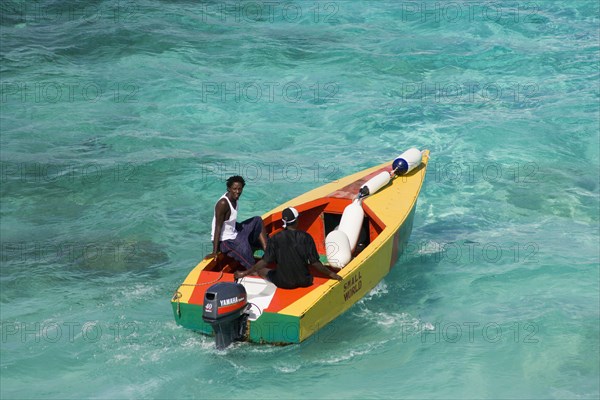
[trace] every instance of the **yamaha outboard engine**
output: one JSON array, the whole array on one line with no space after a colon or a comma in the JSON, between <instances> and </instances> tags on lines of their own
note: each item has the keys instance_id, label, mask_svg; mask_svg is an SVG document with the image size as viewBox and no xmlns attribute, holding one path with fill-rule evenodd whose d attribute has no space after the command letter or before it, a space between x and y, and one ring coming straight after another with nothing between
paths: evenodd
<instances>
[{"instance_id":1,"label":"yamaha outboard engine","mask_svg":"<svg viewBox=\"0 0 600 400\"><path fill-rule=\"evenodd\" d=\"M227 347L235 340L244 340L248 316L247 310L248 306L246 290L243 285L237 283L227 282L222 282L213 285L206 291L204 299L203 317L203 321L211 325L215 334L216 345L217 349L223 349Z\"/></svg>"}]
</instances>

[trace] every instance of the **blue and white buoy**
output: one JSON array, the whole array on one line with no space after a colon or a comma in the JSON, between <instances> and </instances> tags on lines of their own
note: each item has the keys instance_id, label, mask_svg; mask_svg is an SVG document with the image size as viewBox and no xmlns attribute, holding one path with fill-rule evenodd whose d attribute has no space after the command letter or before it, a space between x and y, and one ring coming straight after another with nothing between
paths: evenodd
<instances>
[{"instance_id":1,"label":"blue and white buoy","mask_svg":"<svg viewBox=\"0 0 600 400\"><path fill-rule=\"evenodd\" d=\"M421 151L416 148L411 148L403 153L395 159L392 164L392 169L396 175L404 175L408 173L421 164L422 159L422 155Z\"/></svg>"}]
</instances>

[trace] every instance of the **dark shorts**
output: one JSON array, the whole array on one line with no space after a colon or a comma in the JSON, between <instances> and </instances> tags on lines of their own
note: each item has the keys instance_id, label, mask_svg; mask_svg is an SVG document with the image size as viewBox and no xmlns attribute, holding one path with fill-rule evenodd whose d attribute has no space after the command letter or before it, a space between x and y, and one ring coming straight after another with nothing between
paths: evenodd
<instances>
[{"instance_id":1,"label":"dark shorts","mask_svg":"<svg viewBox=\"0 0 600 400\"><path fill-rule=\"evenodd\" d=\"M269 270L267 273L266 281L267 280L271 282L277 286L276 270Z\"/></svg>"},{"instance_id":2,"label":"dark shorts","mask_svg":"<svg viewBox=\"0 0 600 400\"><path fill-rule=\"evenodd\" d=\"M263 227L263 222L261 217L257 216L236 224L237 235L235 239L223 241L220 244L220 248L221 252L239 261L246 269L250 269L256 263L253 254L253 248L261 248L259 237Z\"/></svg>"},{"instance_id":3,"label":"dark shorts","mask_svg":"<svg viewBox=\"0 0 600 400\"><path fill-rule=\"evenodd\" d=\"M295 285L292 287L288 287L282 284L278 278L277 271L275 270L268 270L266 279L272 283L276 286L283 289L292 289L300 287L307 287L312 285L313 280L312 276L310 277L309 282L306 282L302 284Z\"/></svg>"}]
</instances>

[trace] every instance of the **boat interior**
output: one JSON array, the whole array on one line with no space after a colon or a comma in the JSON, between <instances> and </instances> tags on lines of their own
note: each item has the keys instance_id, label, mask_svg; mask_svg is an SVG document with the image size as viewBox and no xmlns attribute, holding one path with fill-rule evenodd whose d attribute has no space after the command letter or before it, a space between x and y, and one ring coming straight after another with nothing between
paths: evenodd
<instances>
[{"instance_id":1,"label":"boat interior","mask_svg":"<svg viewBox=\"0 0 600 400\"><path fill-rule=\"evenodd\" d=\"M249 303L253 305L253 309L249 309L251 321L257 319L263 311L278 312L331 279L311 267L311 272L314 278L313 283L310 287L292 289L279 289L270 282L258 277L248 276L239 282L245 286ZM352 202L352 198L327 197L294 206L300 212L299 229L306 231L314 238L322 263L327 266L325 239L328 233L333 230L339 225L344 208ZM197 282L233 281L233 272L244 268L235 260L220 253L217 259L210 262L202 271ZM381 220L363 202L363 209L365 213L362 229L353 257L363 250L382 232L385 227ZM270 215L263 220L268 234L271 236L283 230L282 216L280 211ZM202 304L207 285L200 285L195 287L189 301L193 304ZM276 268L276 265L269 265L268 268ZM254 257L258 261L260 257Z\"/></svg>"},{"instance_id":2,"label":"boat interior","mask_svg":"<svg viewBox=\"0 0 600 400\"><path fill-rule=\"evenodd\" d=\"M308 232L314 240L322 262L327 266L325 239L327 235L339 225L344 208L351 203L353 199L332 197L326 197L295 206L300 214L298 229ZM365 249L383 230L385 226L364 203L365 216L359 239L354 252L353 257ZM243 268L238 261L221 253L218 258L205 267L204 271L232 273ZM275 212L263 220L268 235L272 236L283 230L283 226L281 212ZM323 274L311 268L311 272L315 278L326 278ZM273 263L269 268L277 268ZM261 257L255 257L257 262Z\"/></svg>"}]
</instances>

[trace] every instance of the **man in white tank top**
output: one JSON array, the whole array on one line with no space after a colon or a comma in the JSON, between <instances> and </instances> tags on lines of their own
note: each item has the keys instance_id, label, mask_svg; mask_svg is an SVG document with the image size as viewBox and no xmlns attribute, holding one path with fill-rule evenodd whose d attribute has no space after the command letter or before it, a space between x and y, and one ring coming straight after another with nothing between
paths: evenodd
<instances>
[{"instance_id":1,"label":"man in white tank top","mask_svg":"<svg viewBox=\"0 0 600 400\"><path fill-rule=\"evenodd\" d=\"M237 222L238 206L238 201L243 191L245 184L244 179L240 176L233 176L227 179L227 191L217 202L215 206L215 211L212 222L212 228L211 239L213 243L213 252L205 257L208 258L215 258L219 251L239 261L247 270L254 266L255 262L253 255L253 248L259 247L265 250L267 243L267 234L262 220L259 216L253 217L240 223Z\"/></svg>"}]
</instances>

